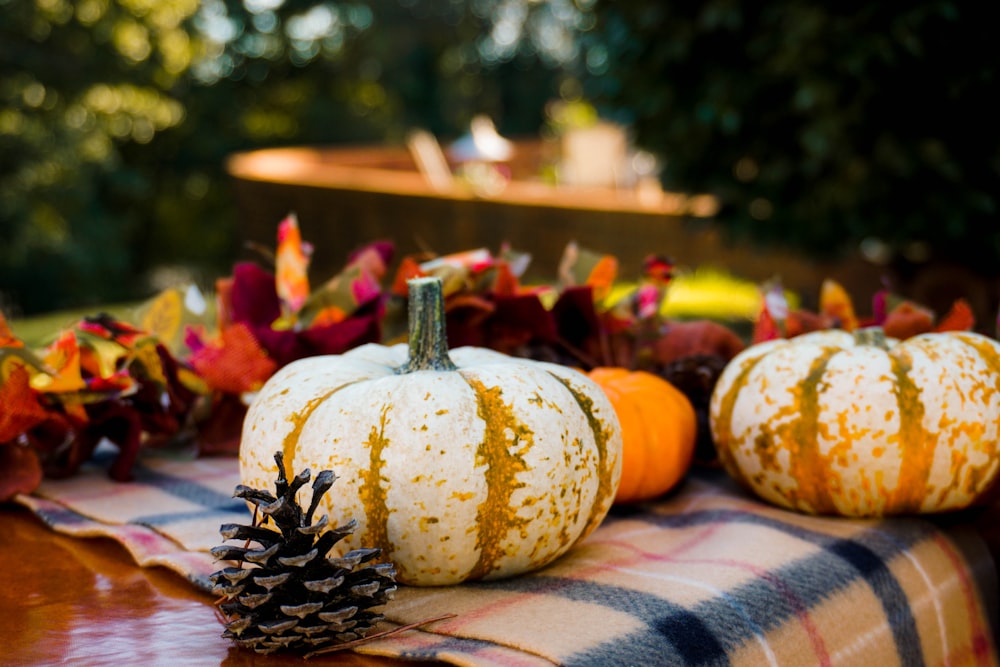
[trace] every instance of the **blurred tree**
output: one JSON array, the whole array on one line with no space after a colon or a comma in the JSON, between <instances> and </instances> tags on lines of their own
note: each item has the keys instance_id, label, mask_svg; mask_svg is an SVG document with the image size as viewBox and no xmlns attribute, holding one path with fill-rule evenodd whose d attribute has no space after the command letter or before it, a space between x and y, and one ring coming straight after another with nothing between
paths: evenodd
<instances>
[{"instance_id":1,"label":"blurred tree","mask_svg":"<svg viewBox=\"0 0 1000 667\"><path fill-rule=\"evenodd\" d=\"M780 243L820 257L863 248L893 260L902 273L927 261L951 261L993 276L1000 275L1000 122L1000 98L995 94L1000 61L986 4L923 0L904 3L827 3L816 0L771 0L758 4L724 0L695 3L601 1L595 6L596 28L585 36L588 94L606 111L632 126L637 142L663 158L662 179L671 190L715 192L725 204L718 223L748 243Z\"/></svg>"},{"instance_id":2,"label":"blurred tree","mask_svg":"<svg viewBox=\"0 0 1000 667\"><path fill-rule=\"evenodd\" d=\"M0 250L0 293L24 310L62 305L62 298L81 300L88 293L115 300L128 292L127 278L136 272L138 258L127 251L141 236L141 219L119 201L149 196L152 187L147 176L124 161L120 148L126 144L147 145L163 132L184 122L185 107L169 92L189 66L195 48L181 23L197 9L197 2L137 3L143 10L126 11L122 5L95 0L73 3L62 0L19 2L0 0L4 20L0 24L0 222L4 243Z\"/></svg>"},{"instance_id":3,"label":"blurred tree","mask_svg":"<svg viewBox=\"0 0 1000 667\"><path fill-rule=\"evenodd\" d=\"M10 315L141 298L151 294L164 267L173 267L203 282L227 272L237 254L238 224L223 170L226 155L237 150L292 143L359 143L400 140L416 125L445 137L461 134L475 113L490 113L505 134L533 134L544 121L543 104L557 92L560 66L572 55L572 37L584 15L568 0L462 0L443 3L436 0L0 0L0 223L0 306Z\"/></svg>"}]
</instances>

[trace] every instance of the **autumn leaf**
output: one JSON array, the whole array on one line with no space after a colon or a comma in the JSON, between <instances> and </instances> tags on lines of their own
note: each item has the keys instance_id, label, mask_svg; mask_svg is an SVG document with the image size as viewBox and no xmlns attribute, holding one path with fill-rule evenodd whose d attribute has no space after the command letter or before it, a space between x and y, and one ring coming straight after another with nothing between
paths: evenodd
<instances>
[{"instance_id":1,"label":"autumn leaf","mask_svg":"<svg viewBox=\"0 0 1000 667\"><path fill-rule=\"evenodd\" d=\"M82 374L80 352L75 332L70 329L61 333L57 338L45 351L41 359L48 370L33 376L30 381L31 387L37 391L42 391L48 393L67 393L81 391L87 386Z\"/></svg>"},{"instance_id":2,"label":"autumn leaf","mask_svg":"<svg viewBox=\"0 0 1000 667\"><path fill-rule=\"evenodd\" d=\"M914 302L908 300L900 303L888 313L882 327L886 336L898 339L905 339L920 334L930 332L934 326L934 315L930 310Z\"/></svg>"},{"instance_id":3,"label":"autumn leaf","mask_svg":"<svg viewBox=\"0 0 1000 667\"><path fill-rule=\"evenodd\" d=\"M413 256L407 256L402 259L399 266L396 271L395 277L392 284L391 290L394 295L405 298L408 294L408 286L407 281L413 278L425 276L425 272L420 268L420 264Z\"/></svg>"},{"instance_id":4,"label":"autumn leaf","mask_svg":"<svg viewBox=\"0 0 1000 667\"><path fill-rule=\"evenodd\" d=\"M935 332L954 331L969 331L973 329L975 325L975 318L970 304L964 299L959 298L955 301L949 311L937 324L934 328Z\"/></svg>"},{"instance_id":5,"label":"autumn leaf","mask_svg":"<svg viewBox=\"0 0 1000 667\"><path fill-rule=\"evenodd\" d=\"M835 328L840 328L846 331L854 331L858 326L858 319L855 313L853 303L848 293L841 284L831 279L825 279L821 285L819 304L819 309L821 314L831 319Z\"/></svg>"},{"instance_id":6,"label":"autumn leaf","mask_svg":"<svg viewBox=\"0 0 1000 667\"><path fill-rule=\"evenodd\" d=\"M312 246L302 240L297 218L294 214L290 214L278 225L278 246L275 258L275 276L276 292L282 306L282 316L291 319L296 315L310 294L308 271L312 250Z\"/></svg>"},{"instance_id":7,"label":"autumn leaf","mask_svg":"<svg viewBox=\"0 0 1000 667\"><path fill-rule=\"evenodd\" d=\"M246 324L236 323L223 330L218 341L201 343L190 356L189 362L210 387L215 390L230 393L239 394L258 390L263 384L277 369L278 365L260 345Z\"/></svg>"},{"instance_id":8,"label":"autumn leaf","mask_svg":"<svg viewBox=\"0 0 1000 667\"><path fill-rule=\"evenodd\" d=\"M43 471L36 452L28 446L10 443L5 445L0 443L0 490L0 502L9 501L19 494L29 494L35 490L41 482L43 477Z\"/></svg>"},{"instance_id":9,"label":"autumn leaf","mask_svg":"<svg viewBox=\"0 0 1000 667\"><path fill-rule=\"evenodd\" d=\"M40 403L37 393L30 386L31 375L24 365L16 365L8 373L6 379L0 386L0 406L4 406L0 413L0 444L13 442L22 434L43 422L49 417L49 410Z\"/></svg>"},{"instance_id":10,"label":"autumn leaf","mask_svg":"<svg viewBox=\"0 0 1000 667\"><path fill-rule=\"evenodd\" d=\"M24 348L24 343L14 335L2 311L0 311L0 348Z\"/></svg>"},{"instance_id":11,"label":"autumn leaf","mask_svg":"<svg viewBox=\"0 0 1000 667\"><path fill-rule=\"evenodd\" d=\"M584 284L592 288L596 300L601 301L609 294L617 276L618 268L618 259L610 255L603 255L592 268L585 279Z\"/></svg>"},{"instance_id":12,"label":"autumn leaf","mask_svg":"<svg viewBox=\"0 0 1000 667\"><path fill-rule=\"evenodd\" d=\"M521 289L519 280L512 270L508 262L504 261L499 261L493 283L492 290L495 295L502 296L513 296L518 294Z\"/></svg>"}]
</instances>

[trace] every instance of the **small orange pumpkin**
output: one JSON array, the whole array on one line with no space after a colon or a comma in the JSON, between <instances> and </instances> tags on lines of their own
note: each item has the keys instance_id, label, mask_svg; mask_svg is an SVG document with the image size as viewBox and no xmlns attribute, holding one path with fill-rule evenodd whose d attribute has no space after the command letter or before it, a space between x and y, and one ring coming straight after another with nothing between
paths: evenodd
<instances>
[{"instance_id":1,"label":"small orange pumpkin","mask_svg":"<svg viewBox=\"0 0 1000 667\"><path fill-rule=\"evenodd\" d=\"M602 388L613 406L620 423L623 443L621 479L614 503L637 502L652 499L669 491L681 481L692 464L697 432L695 410L685 394L661 377L645 371L632 371L619 367L598 367L588 373L589 378Z\"/></svg>"}]
</instances>

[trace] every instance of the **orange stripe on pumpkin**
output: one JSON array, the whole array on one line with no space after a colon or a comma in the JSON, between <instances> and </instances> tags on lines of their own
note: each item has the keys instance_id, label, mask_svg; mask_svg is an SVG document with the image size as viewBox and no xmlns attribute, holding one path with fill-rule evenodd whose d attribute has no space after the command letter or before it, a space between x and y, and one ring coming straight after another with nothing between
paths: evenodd
<instances>
[{"instance_id":1,"label":"orange stripe on pumpkin","mask_svg":"<svg viewBox=\"0 0 1000 667\"><path fill-rule=\"evenodd\" d=\"M527 520L518 516L516 508L511 505L511 498L516 489L525 485L517 480L518 474L529 470L522 454L533 446L533 432L517 419L511 406L503 401L501 387L486 387L482 381L461 373L476 395L478 417L483 420L485 427L483 439L476 451L476 465L484 465L487 495L477 509L477 545L479 556L469 575L468 579L480 579L492 573L506 553L504 542L510 530L516 530L527 524ZM507 432L512 433L513 442L508 441Z\"/></svg>"},{"instance_id":2,"label":"orange stripe on pumpkin","mask_svg":"<svg viewBox=\"0 0 1000 667\"><path fill-rule=\"evenodd\" d=\"M612 472L608 467L608 443L611 437L611 433L605 422L595 415L593 399L585 393L575 388L567 378L552 374L552 376L565 386L577 402L586 417L593 436L598 455L597 469L599 477L597 493L590 507L590 511L587 523L577 540L579 542L592 532L602 521L610 504L613 500L616 490L612 485Z\"/></svg>"},{"instance_id":3,"label":"orange stripe on pumpkin","mask_svg":"<svg viewBox=\"0 0 1000 667\"><path fill-rule=\"evenodd\" d=\"M806 377L795 386L795 397L793 403L782 411L799 416L775 432L776 440L770 443L773 456L783 449L790 451L790 474L797 482L798 488L789 492L790 499L799 509L816 513L831 513L837 511L830 488L834 478L831 463L834 454L823 455L819 450L820 423L819 416L824 375L831 359L843 350L831 347L825 349L812 363Z\"/></svg>"},{"instance_id":4,"label":"orange stripe on pumpkin","mask_svg":"<svg viewBox=\"0 0 1000 667\"><path fill-rule=\"evenodd\" d=\"M358 496L364 508L366 518L364 543L379 545L386 548L385 558L392 560L392 551L388 528L389 512L387 501L387 490L381 485L384 479L382 472L384 465L383 452L390 444L385 435L385 430L391 405L387 404L382 406L378 425L373 425L366 443L369 456L369 467L364 472L358 491Z\"/></svg>"},{"instance_id":5,"label":"orange stripe on pumpkin","mask_svg":"<svg viewBox=\"0 0 1000 667\"><path fill-rule=\"evenodd\" d=\"M310 400L301 411L292 413L287 419L294 427L285 435L282 444L285 471L288 479L294 479L295 457L297 453L298 442L301 434L312 413L333 395L355 382L348 382Z\"/></svg>"},{"instance_id":6,"label":"orange stripe on pumpkin","mask_svg":"<svg viewBox=\"0 0 1000 667\"><path fill-rule=\"evenodd\" d=\"M749 375L757 365L766 355L757 356L739 360L738 373L729 386L727 391L718 400L717 418L714 422L712 437L715 441L720 462L727 471L735 480L748 489L753 487L745 475L741 466L737 465L730 440L732 435L732 419L737 399L744 386Z\"/></svg>"},{"instance_id":7,"label":"orange stripe on pumpkin","mask_svg":"<svg viewBox=\"0 0 1000 667\"><path fill-rule=\"evenodd\" d=\"M937 441L923 426L925 410L921 397L921 390L911 379L912 359L902 347L897 346L888 352L894 376L893 391L896 398L900 419L900 428L898 436L902 452L900 476L895 489L887 500L887 506L904 513L918 512L928 493L928 483Z\"/></svg>"}]
</instances>

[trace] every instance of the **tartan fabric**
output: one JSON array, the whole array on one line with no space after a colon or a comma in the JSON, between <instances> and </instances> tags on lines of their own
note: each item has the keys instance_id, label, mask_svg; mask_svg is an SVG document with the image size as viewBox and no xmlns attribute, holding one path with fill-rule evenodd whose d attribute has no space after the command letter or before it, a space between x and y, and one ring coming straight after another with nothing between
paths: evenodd
<instances>
[{"instance_id":1,"label":"tartan fabric","mask_svg":"<svg viewBox=\"0 0 1000 667\"><path fill-rule=\"evenodd\" d=\"M958 527L944 529L922 518L863 520L804 516L768 506L742 493L719 471L695 470L678 491L655 503L615 508L599 529L574 550L542 571L506 580L437 588L402 587L384 611L390 627L451 613L457 616L363 646L358 652L415 659L435 659L455 665L485 667L712 665L863 665L892 666L997 665L997 580L994 562L975 532ZM248 523L249 510L230 496L238 480L237 462L230 458L179 460L147 456L136 466L134 483L116 483L106 478L99 455L81 474L68 480L46 481L35 495L18 498L55 530L77 536L108 536L122 543L140 566L166 566L208 591L207 575L221 567L206 551L222 541L217 529L224 522Z\"/></svg>"}]
</instances>

